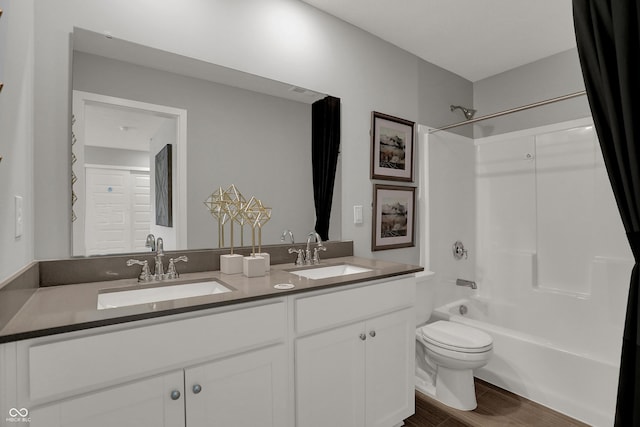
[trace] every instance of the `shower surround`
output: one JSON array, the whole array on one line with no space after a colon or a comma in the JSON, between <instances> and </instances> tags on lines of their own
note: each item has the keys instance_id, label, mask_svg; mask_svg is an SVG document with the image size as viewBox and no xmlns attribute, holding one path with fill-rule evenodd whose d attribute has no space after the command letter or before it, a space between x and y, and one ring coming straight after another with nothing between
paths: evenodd
<instances>
[{"instance_id":1,"label":"shower surround","mask_svg":"<svg viewBox=\"0 0 640 427\"><path fill-rule=\"evenodd\" d=\"M423 164L429 164L428 174L423 172L424 195L433 195L425 212L430 212L424 239L430 243L425 255L425 267L436 272L436 308L452 303L453 312L457 311L456 300L467 299L470 303L464 321L479 321L482 328L496 335L495 356L486 367L475 373L481 378L596 426L608 426L613 424L622 332L632 258L603 163L596 135L590 118L475 140L444 132L420 134L428 149L423 154ZM450 254L452 243L461 238L469 250L469 260L455 261ZM461 289L453 285L457 278L476 280L478 290ZM448 210L458 215L457 221L446 221ZM450 170L466 171L454 176Z\"/></svg>"}]
</instances>

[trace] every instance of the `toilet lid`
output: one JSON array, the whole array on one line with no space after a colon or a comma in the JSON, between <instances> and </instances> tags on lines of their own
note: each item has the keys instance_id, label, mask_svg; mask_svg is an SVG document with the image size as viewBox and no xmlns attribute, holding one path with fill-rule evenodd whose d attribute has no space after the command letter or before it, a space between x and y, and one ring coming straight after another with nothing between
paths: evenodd
<instances>
[{"instance_id":1,"label":"toilet lid","mask_svg":"<svg viewBox=\"0 0 640 427\"><path fill-rule=\"evenodd\" d=\"M475 353L487 351L492 348L493 340L491 336L483 331L459 323L448 321L437 321L421 328L420 332L425 341L439 347L462 352L471 352Z\"/></svg>"}]
</instances>

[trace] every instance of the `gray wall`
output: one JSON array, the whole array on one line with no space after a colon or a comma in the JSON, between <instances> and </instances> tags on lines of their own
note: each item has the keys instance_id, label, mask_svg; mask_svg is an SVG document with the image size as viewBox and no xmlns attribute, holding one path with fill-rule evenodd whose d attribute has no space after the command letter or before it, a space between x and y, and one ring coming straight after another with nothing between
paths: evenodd
<instances>
[{"instance_id":1,"label":"gray wall","mask_svg":"<svg viewBox=\"0 0 640 427\"><path fill-rule=\"evenodd\" d=\"M576 48L534 62L479 81L473 84L474 107L477 111L477 117L584 90L584 85ZM579 97L485 121L480 122L474 126L474 137L479 138L591 116L586 95Z\"/></svg>"},{"instance_id":2,"label":"gray wall","mask_svg":"<svg viewBox=\"0 0 640 427\"><path fill-rule=\"evenodd\" d=\"M0 96L0 157L4 157L0 163L0 282L32 261L34 257L34 243L33 156L39 157L41 153L33 151L34 66L33 62L34 40L33 32L34 24L34 0L15 1L0 0L0 8L4 12L0 22L0 82L5 83ZM23 196L23 215L24 231L21 237L15 237L14 218L14 199L16 195ZM64 243L68 242L68 234L60 236ZM43 162L51 160L39 159ZM62 147L63 151L69 151Z\"/></svg>"},{"instance_id":3,"label":"gray wall","mask_svg":"<svg viewBox=\"0 0 640 427\"><path fill-rule=\"evenodd\" d=\"M218 247L217 224L203 203L211 193L219 187L227 188L234 183L247 199L254 196L273 209L272 218L262 230L264 243L278 243L282 230L290 227L299 240L314 228L315 220L311 166L311 105L262 94L75 51L73 61L73 89L187 109L187 246L191 249ZM244 243L250 245L250 234L247 226ZM339 199L333 209L340 213ZM333 232L334 238L339 238L339 228ZM239 233L235 243L239 245ZM226 244L229 239L227 228Z\"/></svg>"},{"instance_id":4,"label":"gray wall","mask_svg":"<svg viewBox=\"0 0 640 427\"><path fill-rule=\"evenodd\" d=\"M474 103L473 92L473 83L433 64L424 61L419 63L419 123L435 128L463 121L464 117L459 110L452 112L449 105L459 105L473 108ZM471 137L473 132L472 126L467 125L455 128L451 128L450 132L459 134L464 136Z\"/></svg>"}]
</instances>

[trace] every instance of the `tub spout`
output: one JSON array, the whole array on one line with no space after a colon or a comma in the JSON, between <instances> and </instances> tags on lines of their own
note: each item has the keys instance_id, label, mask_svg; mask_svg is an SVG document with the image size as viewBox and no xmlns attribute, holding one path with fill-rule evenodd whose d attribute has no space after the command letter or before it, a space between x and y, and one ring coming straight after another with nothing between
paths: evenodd
<instances>
[{"instance_id":1,"label":"tub spout","mask_svg":"<svg viewBox=\"0 0 640 427\"><path fill-rule=\"evenodd\" d=\"M456 281L456 285L458 286L462 286L469 287L472 289L477 289L477 286L475 282L462 279L457 279Z\"/></svg>"}]
</instances>

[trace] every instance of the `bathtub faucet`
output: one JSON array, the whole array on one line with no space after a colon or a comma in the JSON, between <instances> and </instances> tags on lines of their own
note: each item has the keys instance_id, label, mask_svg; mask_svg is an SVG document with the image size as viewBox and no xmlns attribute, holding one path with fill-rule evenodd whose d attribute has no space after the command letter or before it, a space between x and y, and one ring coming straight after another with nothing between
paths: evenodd
<instances>
[{"instance_id":1,"label":"bathtub faucet","mask_svg":"<svg viewBox=\"0 0 640 427\"><path fill-rule=\"evenodd\" d=\"M462 286L469 287L472 289L477 289L477 286L475 282L462 279L457 279L456 281L456 285L458 286Z\"/></svg>"}]
</instances>

